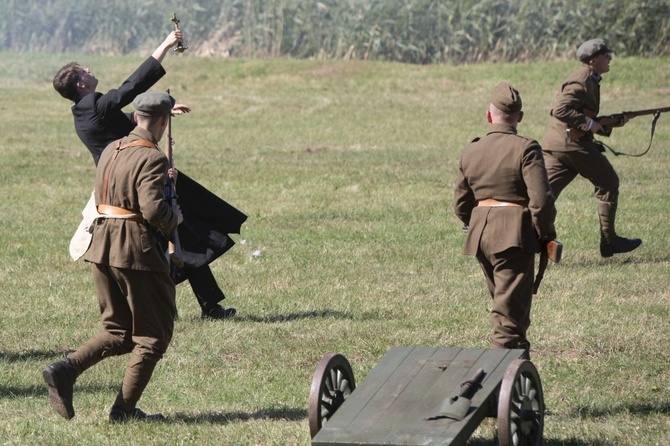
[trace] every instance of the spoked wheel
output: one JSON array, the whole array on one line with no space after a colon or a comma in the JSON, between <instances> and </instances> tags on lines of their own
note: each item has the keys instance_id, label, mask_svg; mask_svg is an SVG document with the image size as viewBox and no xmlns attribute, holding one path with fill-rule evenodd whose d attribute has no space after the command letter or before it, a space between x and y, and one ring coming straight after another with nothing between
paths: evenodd
<instances>
[{"instance_id":1,"label":"spoked wheel","mask_svg":"<svg viewBox=\"0 0 670 446\"><path fill-rule=\"evenodd\" d=\"M544 406L543 395L540 378L536 368L530 361L522 359L516 359L506 370L500 389L497 417L499 442L500 446L521 446L526 445L530 446L541 445L543 433L544 419Z\"/></svg>"},{"instance_id":2,"label":"spoked wheel","mask_svg":"<svg viewBox=\"0 0 670 446\"><path fill-rule=\"evenodd\" d=\"M345 357L339 354L325 354L318 364L312 381L309 400L308 417L311 437L314 438L323 425L343 403L355 388L355 382L351 366Z\"/></svg>"}]
</instances>

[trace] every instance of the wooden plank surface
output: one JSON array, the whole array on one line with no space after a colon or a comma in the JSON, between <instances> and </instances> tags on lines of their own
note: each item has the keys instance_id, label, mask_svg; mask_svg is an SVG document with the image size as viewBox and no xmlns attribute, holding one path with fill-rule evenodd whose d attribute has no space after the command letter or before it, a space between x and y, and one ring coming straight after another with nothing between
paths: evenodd
<instances>
[{"instance_id":1,"label":"wooden plank surface","mask_svg":"<svg viewBox=\"0 0 670 446\"><path fill-rule=\"evenodd\" d=\"M399 428L403 427L409 422L408 413L422 401L437 379L444 374L443 368L448 366L461 350L457 349L448 350L442 349L436 349L432 351L415 349L412 355L408 355L405 361L396 368L394 377L397 381L402 383L402 390L393 394L379 393L379 403L369 409L376 410L383 407L383 411L374 413L374 421L366 418L373 413L365 412L364 417L356 421L355 425L349 426L355 429L347 432L347 438L358 444L364 441L364 444L385 444L389 441L388 437Z\"/></svg>"},{"instance_id":2,"label":"wooden plank surface","mask_svg":"<svg viewBox=\"0 0 670 446\"><path fill-rule=\"evenodd\" d=\"M487 374L482 384L482 388L473 396L471 404L471 411L466 418L460 421L451 422L447 419L432 420L424 424L424 433L428 433L426 442L415 441L416 445L432 444L461 445L468 439L486 416L491 415L495 416L495 413L491 413L491 404L495 405L497 401L490 401L497 398L497 393L505 371L508 365L523 352L519 350L514 351L506 350L485 350L485 352L473 366L471 372L483 368Z\"/></svg>"},{"instance_id":3,"label":"wooden plank surface","mask_svg":"<svg viewBox=\"0 0 670 446\"><path fill-rule=\"evenodd\" d=\"M480 423L491 411L490 401L497 393L506 368L515 359L519 358L524 351L419 347L393 347L378 363L313 439L312 444L316 446L337 445L453 445L464 444ZM428 420L437 414L444 400L459 393L461 382L472 377L480 367L487 373L481 388L473 398L470 412L463 421L447 419Z\"/></svg>"},{"instance_id":4,"label":"wooden plank surface","mask_svg":"<svg viewBox=\"0 0 670 446\"><path fill-rule=\"evenodd\" d=\"M365 409L366 404L370 401L393 373L400 363L404 360L411 350L397 347L393 347L373 368L367 376L362 382L358 382L356 388L349 396L345 402L348 407L344 410L337 410L323 426L319 433L320 437L336 438L338 433L346 431L350 423L360 416L361 411Z\"/></svg>"},{"instance_id":5,"label":"wooden plank surface","mask_svg":"<svg viewBox=\"0 0 670 446\"><path fill-rule=\"evenodd\" d=\"M488 367L485 358L489 351L481 349L461 349L449 366L437 379L430 391L410 415L407 423L397 427L387 438L389 444L410 444L414 445L437 444L451 445L452 439L445 437L445 430L452 425L458 425L460 430L464 428L469 418L462 422L446 418L436 419L429 419L437 415L442 404L447 399L460 393L460 384L464 381L471 378L479 368L483 368L486 372ZM487 376L482 384L483 388L476 392L471 411L478 407L482 404L477 400L485 401L490 393L486 391ZM467 439L480 423L476 423L471 430L465 432Z\"/></svg>"},{"instance_id":6,"label":"wooden plank surface","mask_svg":"<svg viewBox=\"0 0 670 446\"><path fill-rule=\"evenodd\" d=\"M370 373L345 402L347 406L346 412L353 411L356 415L348 414L342 417L338 416L345 407L344 403L325 425L314 440L313 445L322 432L331 440L344 441L348 444L375 444L370 435L374 432L376 423L384 416L386 411L422 368L426 358L431 356L438 349L429 347L393 347L381 361L373 368L374 374ZM366 390L366 400L352 398L358 391L359 387Z\"/></svg>"}]
</instances>

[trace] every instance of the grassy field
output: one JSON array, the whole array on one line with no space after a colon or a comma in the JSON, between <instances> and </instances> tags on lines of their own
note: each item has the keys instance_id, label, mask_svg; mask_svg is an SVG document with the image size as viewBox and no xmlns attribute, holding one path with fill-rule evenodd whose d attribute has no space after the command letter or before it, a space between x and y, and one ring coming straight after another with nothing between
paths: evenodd
<instances>
[{"instance_id":1,"label":"grassy field","mask_svg":"<svg viewBox=\"0 0 670 446\"><path fill-rule=\"evenodd\" d=\"M74 133L68 103L50 87L56 69L73 59L93 69L102 92L119 85L142 59L65 55L0 53L0 225L0 444L309 445L307 413L309 388L316 364L325 352L340 352L350 360L359 383L391 346L487 347L489 298L476 259L460 254L465 235L451 209L453 181L460 152L471 139L486 132L484 113L492 86L507 79L522 92L526 115L519 132L538 139L543 135L556 88L577 63L489 64L453 67L330 61L234 60L168 56L164 64L169 73L154 89L170 89L178 101L193 106L192 114L173 119L176 165L250 216L234 248L211 266L230 304L239 310L233 322L203 322L189 285L177 287L179 318L172 344L139 404L147 412L163 411L170 423L111 425L106 419L121 379L126 358L112 358L87 371L75 384L75 419L67 423L51 410L41 376L42 367L76 347L99 329L99 317L88 265L69 259L67 246L93 185L94 162ZM598 252L598 225L591 185L578 178L559 198L557 228L565 247L563 263L550 266L532 310L532 358L541 375L547 408L544 442L548 445L669 445L670 431L670 334L669 213L670 116L663 115L650 153L642 158L611 157L621 179L618 231L625 236L641 237L645 242L636 252L602 260ZM603 82L603 114L670 105L668 59L616 58ZM607 141L621 151L640 152L647 146L650 120L639 116ZM488 423L475 433L470 444L493 445L495 428Z\"/></svg>"}]
</instances>

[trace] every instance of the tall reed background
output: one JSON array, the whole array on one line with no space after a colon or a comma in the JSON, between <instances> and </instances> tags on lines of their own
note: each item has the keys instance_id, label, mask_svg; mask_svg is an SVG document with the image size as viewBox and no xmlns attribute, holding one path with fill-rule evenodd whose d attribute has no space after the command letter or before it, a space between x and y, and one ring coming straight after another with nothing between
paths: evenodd
<instances>
[{"instance_id":1,"label":"tall reed background","mask_svg":"<svg viewBox=\"0 0 670 446\"><path fill-rule=\"evenodd\" d=\"M621 56L659 56L669 54L668 21L670 17L670 0L613 0L597 3L587 0L205 0L104 0L0 0L0 49L14 51L79 52L112 55L147 53L155 44L156 37L173 27L169 20L173 11L178 15L193 55L264 58L269 57L370 59L416 63L470 63L480 61L522 61L559 59L573 56L575 46L580 42L596 36L607 38Z\"/></svg>"}]
</instances>

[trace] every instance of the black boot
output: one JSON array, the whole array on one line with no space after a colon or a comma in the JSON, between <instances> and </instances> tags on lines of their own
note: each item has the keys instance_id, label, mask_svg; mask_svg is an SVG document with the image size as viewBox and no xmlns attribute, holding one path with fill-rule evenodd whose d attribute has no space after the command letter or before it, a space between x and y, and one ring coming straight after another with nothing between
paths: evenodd
<instances>
[{"instance_id":1,"label":"black boot","mask_svg":"<svg viewBox=\"0 0 670 446\"><path fill-rule=\"evenodd\" d=\"M131 409L127 410L115 405L116 406L112 406L110 413L109 418L111 422L126 422L135 420L144 421L165 421L166 419L161 413L148 415L140 409L136 408Z\"/></svg>"},{"instance_id":2,"label":"black boot","mask_svg":"<svg viewBox=\"0 0 670 446\"><path fill-rule=\"evenodd\" d=\"M620 236L616 236L613 241L608 243L604 239L601 239L600 252L602 257L610 257L614 255L614 254L630 252L639 247L642 243L642 239L628 239Z\"/></svg>"},{"instance_id":3,"label":"black boot","mask_svg":"<svg viewBox=\"0 0 670 446\"><path fill-rule=\"evenodd\" d=\"M217 304L215 307L208 309L204 307L202 308L201 317L203 319L225 319L232 318L236 313L236 308L224 308Z\"/></svg>"},{"instance_id":4,"label":"black boot","mask_svg":"<svg viewBox=\"0 0 670 446\"><path fill-rule=\"evenodd\" d=\"M73 406L73 386L77 377L77 373L74 367L68 359L49 364L43 371L43 377L48 386L48 391L51 404L55 411L65 419L70 420L76 415Z\"/></svg>"},{"instance_id":5,"label":"black boot","mask_svg":"<svg viewBox=\"0 0 670 446\"><path fill-rule=\"evenodd\" d=\"M642 242L640 239L628 239L616 235L615 224L617 209L617 202L606 202L600 201L598 204L598 211L601 229L600 253L602 257L610 257L615 254L629 252L640 246Z\"/></svg>"}]
</instances>

